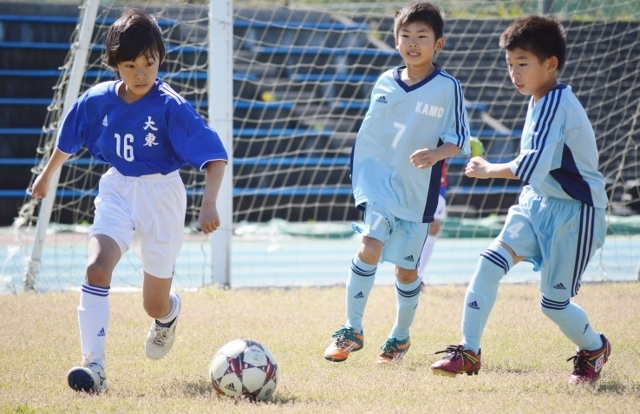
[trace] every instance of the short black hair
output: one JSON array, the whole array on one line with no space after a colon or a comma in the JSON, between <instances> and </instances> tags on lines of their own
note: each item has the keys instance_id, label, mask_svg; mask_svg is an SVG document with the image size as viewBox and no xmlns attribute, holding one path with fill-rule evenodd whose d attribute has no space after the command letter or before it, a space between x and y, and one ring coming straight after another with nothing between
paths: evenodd
<instances>
[{"instance_id":1,"label":"short black hair","mask_svg":"<svg viewBox=\"0 0 640 414\"><path fill-rule=\"evenodd\" d=\"M127 8L109 29L106 38L106 49L104 59L104 64L115 69L120 62L133 61L143 54L150 53L154 56L157 56L160 62L164 61L166 52L161 30L155 18L149 14L142 10L134 8Z\"/></svg>"},{"instance_id":2,"label":"short black hair","mask_svg":"<svg viewBox=\"0 0 640 414\"><path fill-rule=\"evenodd\" d=\"M552 57L556 57L558 61L558 71L563 70L566 60L566 33L562 24L557 19L550 17L533 15L517 20L509 25L500 37L499 43L499 47L504 50L512 50L519 48L533 54L541 61Z\"/></svg>"},{"instance_id":3,"label":"short black hair","mask_svg":"<svg viewBox=\"0 0 640 414\"><path fill-rule=\"evenodd\" d=\"M444 19L443 14L438 7L428 2L413 2L396 11L394 23L394 35L397 40L401 28L411 23L420 22L424 23L430 27L434 32L437 40L444 36Z\"/></svg>"}]
</instances>

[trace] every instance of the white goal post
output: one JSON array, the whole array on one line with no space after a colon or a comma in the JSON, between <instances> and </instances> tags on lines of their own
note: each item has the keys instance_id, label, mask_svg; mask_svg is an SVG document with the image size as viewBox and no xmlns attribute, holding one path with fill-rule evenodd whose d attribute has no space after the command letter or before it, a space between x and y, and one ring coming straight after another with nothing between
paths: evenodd
<instances>
[{"instance_id":1,"label":"white goal post","mask_svg":"<svg viewBox=\"0 0 640 414\"><path fill-rule=\"evenodd\" d=\"M60 116L64 117L69 111L79 95L82 81L89 53L90 44L92 39L93 29L100 0L87 0L84 6L77 38L72 44L70 53L72 64L68 75L69 80L65 91L62 109ZM24 290L35 290L35 285L41 262L43 245L45 241L46 231L49 225L53 206L56 196L56 191L50 191L45 198L41 201L31 253L24 278ZM50 188L56 189L58 185L60 176L60 168L51 176Z\"/></svg>"},{"instance_id":2,"label":"white goal post","mask_svg":"<svg viewBox=\"0 0 640 414\"><path fill-rule=\"evenodd\" d=\"M233 55L233 0L208 0L208 46L207 57L216 59L215 66L207 62L208 88L208 106L209 123L219 134L229 154L233 151L232 133L233 111L232 103ZM211 256L211 283L230 286L231 237L233 226L233 192L232 167L233 159L229 156L229 160L219 193L218 211L222 225L210 236ZM91 46L98 9L100 5L100 0L86 0L80 19L79 28L71 45L69 57L72 66L63 68L68 71L68 82L66 86L62 108L58 115L57 126L64 117L80 94ZM32 247L23 281L25 291L35 290L37 277L42 259L42 253L46 232L49 225L54 202L57 196L56 191L51 191L40 203ZM61 169L52 175L50 186L53 190L58 187Z\"/></svg>"}]
</instances>

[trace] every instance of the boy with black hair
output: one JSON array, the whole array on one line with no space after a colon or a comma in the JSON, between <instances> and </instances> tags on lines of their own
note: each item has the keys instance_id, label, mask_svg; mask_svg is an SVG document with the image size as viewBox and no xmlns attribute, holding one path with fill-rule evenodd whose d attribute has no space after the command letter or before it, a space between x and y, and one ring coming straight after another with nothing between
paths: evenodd
<instances>
[{"instance_id":1,"label":"boy with black hair","mask_svg":"<svg viewBox=\"0 0 640 414\"><path fill-rule=\"evenodd\" d=\"M482 179L492 178L519 179L528 183L523 189L517 205L511 207L502 230L494 242L482 253L466 293L463 310L461 344L447 347L445 357L431 366L432 372L440 375L477 374L481 366L480 340L489 315L496 300L499 282L514 265L523 260L533 263L535 271L540 270L541 310L577 348L577 354L572 357L574 368L568 382L575 384L596 382L611 352L611 345L604 335L594 330L585 311L570 299L578 293L583 273L595 251L603 245L606 232L605 210L608 202L602 174L598 170L598 153L594 132L584 109L569 86L558 82L557 74L564 67L566 56L565 30L558 21L550 17L530 16L513 22L501 35L499 45L505 52L507 65L512 83L522 95L531 95L522 136L519 156L509 163L495 164L478 157L472 158L466 167L465 175Z\"/></svg>"},{"instance_id":2,"label":"boy with black hair","mask_svg":"<svg viewBox=\"0 0 640 414\"><path fill-rule=\"evenodd\" d=\"M462 151L469 152L469 129L462 88L456 79L433 64L434 55L444 47L444 19L439 9L429 2L415 2L407 5L396 13L394 29L396 46L406 65L388 70L379 77L372 91L370 105L356 139L351 158L352 187L356 206L364 212L364 226L353 225L363 237L359 250L352 260L346 288L346 324L332 335L334 339L323 354L327 360L338 362L346 360L352 352L362 349L364 340L362 323L365 306L373 286L378 262L389 261L396 265L396 321L376 360L380 364L401 362L410 345L410 331L421 291L421 283L417 271L421 252L438 204L443 160Z\"/></svg>"},{"instance_id":3,"label":"boy with black hair","mask_svg":"<svg viewBox=\"0 0 640 414\"><path fill-rule=\"evenodd\" d=\"M71 156L85 145L93 156L113 166L100 179L94 222L88 235L88 260L85 279L81 286L80 303L77 309L83 360L81 365L71 369L67 376L68 385L76 391L102 392L107 390L105 367L105 344L110 316L108 298L113 270L125 252L130 248L141 258L143 267L143 308L153 320L145 344L147 356L152 359L162 358L172 347L181 306L179 296L171 290L175 264L182 244L186 207L186 191L179 173L180 168L188 164L206 173L199 223L205 234L215 231L221 224L215 204L227 161L227 154L217 133L207 125L190 104L157 76L166 53L161 31L156 19L141 10L132 8L125 11L108 30L104 63L118 74L118 80L100 83L86 91L75 103L65 118L59 131L55 150L41 174L34 181L32 192L34 197L43 198L48 192L51 175Z\"/></svg>"}]
</instances>

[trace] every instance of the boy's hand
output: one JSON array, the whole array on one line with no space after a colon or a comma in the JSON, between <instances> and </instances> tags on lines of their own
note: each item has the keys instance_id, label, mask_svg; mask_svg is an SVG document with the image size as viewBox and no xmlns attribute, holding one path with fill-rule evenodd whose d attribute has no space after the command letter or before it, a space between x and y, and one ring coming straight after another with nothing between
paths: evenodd
<instances>
[{"instance_id":1,"label":"boy's hand","mask_svg":"<svg viewBox=\"0 0 640 414\"><path fill-rule=\"evenodd\" d=\"M426 149L421 149L416 151L410 156L410 160L411 164L421 169L429 168L436 164L439 160L435 155L433 151Z\"/></svg>"},{"instance_id":2,"label":"boy's hand","mask_svg":"<svg viewBox=\"0 0 640 414\"><path fill-rule=\"evenodd\" d=\"M44 198L48 194L49 188L49 179L45 178L40 173L36 178L32 186L31 191L31 195L36 198Z\"/></svg>"},{"instance_id":3,"label":"boy's hand","mask_svg":"<svg viewBox=\"0 0 640 414\"><path fill-rule=\"evenodd\" d=\"M216 230L220 225L220 219L217 210L216 206L212 204L202 204L199 219L199 224L204 234L209 234Z\"/></svg>"},{"instance_id":4,"label":"boy's hand","mask_svg":"<svg viewBox=\"0 0 640 414\"><path fill-rule=\"evenodd\" d=\"M468 163L465 169L465 175L472 178L479 178L483 179L490 178L488 169L492 164L486 160L480 157L472 157Z\"/></svg>"}]
</instances>

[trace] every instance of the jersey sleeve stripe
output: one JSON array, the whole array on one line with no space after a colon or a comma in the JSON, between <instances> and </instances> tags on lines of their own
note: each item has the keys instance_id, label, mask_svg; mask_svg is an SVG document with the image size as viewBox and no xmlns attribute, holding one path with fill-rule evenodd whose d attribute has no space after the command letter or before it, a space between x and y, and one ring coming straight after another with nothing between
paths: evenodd
<instances>
[{"instance_id":1,"label":"jersey sleeve stripe","mask_svg":"<svg viewBox=\"0 0 640 414\"><path fill-rule=\"evenodd\" d=\"M459 81L455 80L456 98L456 123L458 134L458 139L457 146L464 149L466 137L469 137L468 123L464 121L465 119L465 107L463 94L461 85L460 85Z\"/></svg>"},{"instance_id":2,"label":"jersey sleeve stripe","mask_svg":"<svg viewBox=\"0 0 640 414\"><path fill-rule=\"evenodd\" d=\"M172 97L178 104L181 104L186 102L186 100L172 89L169 85L165 84L162 84L160 89L168 95Z\"/></svg>"},{"instance_id":3,"label":"jersey sleeve stripe","mask_svg":"<svg viewBox=\"0 0 640 414\"><path fill-rule=\"evenodd\" d=\"M455 91L454 95L456 131L456 134L458 138L456 145L461 148L464 148L465 140L470 134L468 125L465 121L464 110L465 112L464 97L461 85L459 81L444 71L440 71L440 74L453 82Z\"/></svg>"}]
</instances>

